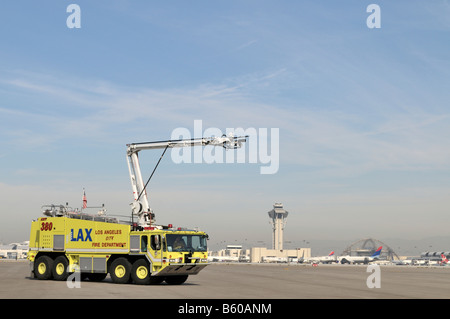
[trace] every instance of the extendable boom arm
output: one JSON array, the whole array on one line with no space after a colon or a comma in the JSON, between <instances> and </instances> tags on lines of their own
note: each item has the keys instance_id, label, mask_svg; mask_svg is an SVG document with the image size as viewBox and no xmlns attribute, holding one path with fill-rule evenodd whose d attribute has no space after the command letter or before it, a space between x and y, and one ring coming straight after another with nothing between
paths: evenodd
<instances>
[{"instance_id":1,"label":"extendable boom arm","mask_svg":"<svg viewBox=\"0 0 450 319\"><path fill-rule=\"evenodd\" d=\"M172 140L152 142L127 144L127 158L131 182L135 201L132 204L132 214L139 216L139 220L138 223L140 227L148 227L152 226L152 214L149 205L144 183L139 165L138 152L142 150L165 149L157 165L165 153L168 148L183 147L205 146L209 145L214 146L221 146L227 149L235 149L241 147L242 143L245 142L247 137L235 137L231 135L226 136L224 135L220 137L200 138L176 140Z\"/></svg>"},{"instance_id":2,"label":"extendable boom arm","mask_svg":"<svg viewBox=\"0 0 450 319\"><path fill-rule=\"evenodd\" d=\"M177 140L173 140L153 142L140 143L136 143L128 144L127 153L129 157L131 154L142 150L157 149L161 149L179 147L183 147L204 146L208 145L217 146L222 146L227 149L232 149L239 148L242 143L246 141L246 137L235 137L231 135L225 136L220 137L200 138Z\"/></svg>"}]
</instances>

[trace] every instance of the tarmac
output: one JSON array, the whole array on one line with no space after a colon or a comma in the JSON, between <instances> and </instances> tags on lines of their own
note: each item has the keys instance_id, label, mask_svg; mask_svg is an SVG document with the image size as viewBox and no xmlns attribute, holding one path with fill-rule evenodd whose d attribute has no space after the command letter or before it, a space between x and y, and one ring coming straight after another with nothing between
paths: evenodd
<instances>
[{"instance_id":1,"label":"tarmac","mask_svg":"<svg viewBox=\"0 0 450 319\"><path fill-rule=\"evenodd\" d=\"M115 285L108 276L103 282L80 281L77 289L75 280L71 282L50 280L44 281L30 278L30 266L27 261L10 261L0 260L0 299L142 299L177 299L184 304L190 299L245 300L306 299L450 299L450 267L381 266L375 271L363 265L319 265L315 268L311 265L291 264L229 264L219 263L209 265L197 275L189 277L185 284L176 286L166 284L143 286L133 284ZM372 277L377 274L377 278Z\"/></svg>"}]
</instances>

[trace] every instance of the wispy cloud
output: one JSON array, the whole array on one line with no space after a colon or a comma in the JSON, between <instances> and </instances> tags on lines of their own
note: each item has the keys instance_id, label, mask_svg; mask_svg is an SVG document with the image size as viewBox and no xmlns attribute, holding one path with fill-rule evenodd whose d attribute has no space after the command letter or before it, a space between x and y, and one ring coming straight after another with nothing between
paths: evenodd
<instances>
[{"instance_id":1,"label":"wispy cloud","mask_svg":"<svg viewBox=\"0 0 450 319\"><path fill-rule=\"evenodd\" d=\"M80 136L103 140L113 140L120 134L131 134L144 123L154 130L158 130L168 136L173 129L180 126L191 128L195 119L202 119L206 127L211 126L226 128L249 127L281 127L281 162L299 165L321 167L325 170L336 169L358 171L382 169L427 169L442 168L450 162L450 149L442 147L450 133L449 123L450 114L434 113L416 105L415 109L420 111L421 115L379 110L377 122L372 122L362 113L321 109L312 109L306 106L297 106L293 108L285 108L273 103L263 103L253 99L255 87L264 82L276 81L287 73L285 68L269 73L242 77L233 81L230 86L223 84L213 85L209 84L186 89L172 89L158 90L147 88L128 88L105 82L100 85L92 85L87 81L60 81L68 84L61 86L51 81L40 81L26 77L3 81L3 85L11 86L26 93L52 100L57 99L59 104L76 105L85 112L77 116L62 109L58 112L42 114L35 110L16 110L3 106L0 111L12 118L20 118L24 125L20 126L4 123L2 130L8 133L9 139L23 143L25 139L31 144L38 145ZM34 121L45 124L45 130L27 125Z\"/></svg>"},{"instance_id":2,"label":"wispy cloud","mask_svg":"<svg viewBox=\"0 0 450 319\"><path fill-rule=\"evenodd\" d=\"M251 40L239 46L235 49L232 51L239 51L251 46L257 43L259 41L255 40Z\"/></svg>"}]
</instances>

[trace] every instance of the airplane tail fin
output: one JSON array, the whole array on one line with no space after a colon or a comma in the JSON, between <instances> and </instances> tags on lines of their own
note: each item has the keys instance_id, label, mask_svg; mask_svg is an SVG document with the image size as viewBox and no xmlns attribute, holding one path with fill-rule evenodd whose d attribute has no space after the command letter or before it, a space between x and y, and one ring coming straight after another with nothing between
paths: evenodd
<instances>
[{"instance_id":1,"label":"airplane tail fin","mask_svg":"<svg viewBox=\"0 0 450 319\"><path fill-rule=\"evenodd\" d=\"M333 256L334 255L334 251L333 251L327 256Z\"/></svg>"},{"instance_id":2,"label":"airplane tail fin","mask_svg":"<svg viewBox=\"0 0 450 319\"><path fill-rule=\"evenodd\" d=\"M380 246L371 257L378 258L380 256L382 248L382 246Z\"/></svg>"},{"instance_id":3,"label":"airplane tail fin","mask_svg":"<svg viewBox=\"0 0 450 319\"><path fill-rule=\"evenodd\" d=\"M442 262L442 263L446 263L444 264L448 263L448 260L444 254L441 254Z\"/></svg>"}]
</instances>

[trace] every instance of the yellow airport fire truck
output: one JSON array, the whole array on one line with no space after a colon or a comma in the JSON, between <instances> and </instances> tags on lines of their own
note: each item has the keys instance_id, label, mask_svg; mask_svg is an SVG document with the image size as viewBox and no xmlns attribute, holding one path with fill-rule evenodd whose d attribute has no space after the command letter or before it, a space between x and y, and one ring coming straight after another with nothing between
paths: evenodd
<instances>
[{"instance_id":1,"label":"yellow airport fire truck","mask_svg":"<svg viewBox=\"0 0 450 319\"><path fill-rule=\"evenodd\" d=\"M207 266L207 240L208 236L205 232L177 227L156 225L154 213L150 209L145 188L168 148L213 145L231 149L240 147L245 137L222 136L217 137L130 144L127 145L128 164L134 199L132 206L131 221L122 221L104 214L104 209L95 215L74 211L66 205L45 205L44 216L32 222L31 228L28 258L31 265L32 274L35 278L42 279L66 280L72 272L80 272L81 278L100 282L109 274L114 283L156 284L164 281L168 284L183 284L189 276L197 274ZM145 186L144 185L138 161L138 152L147 149L165 149Z\"/></svg>"}]
</instances>

